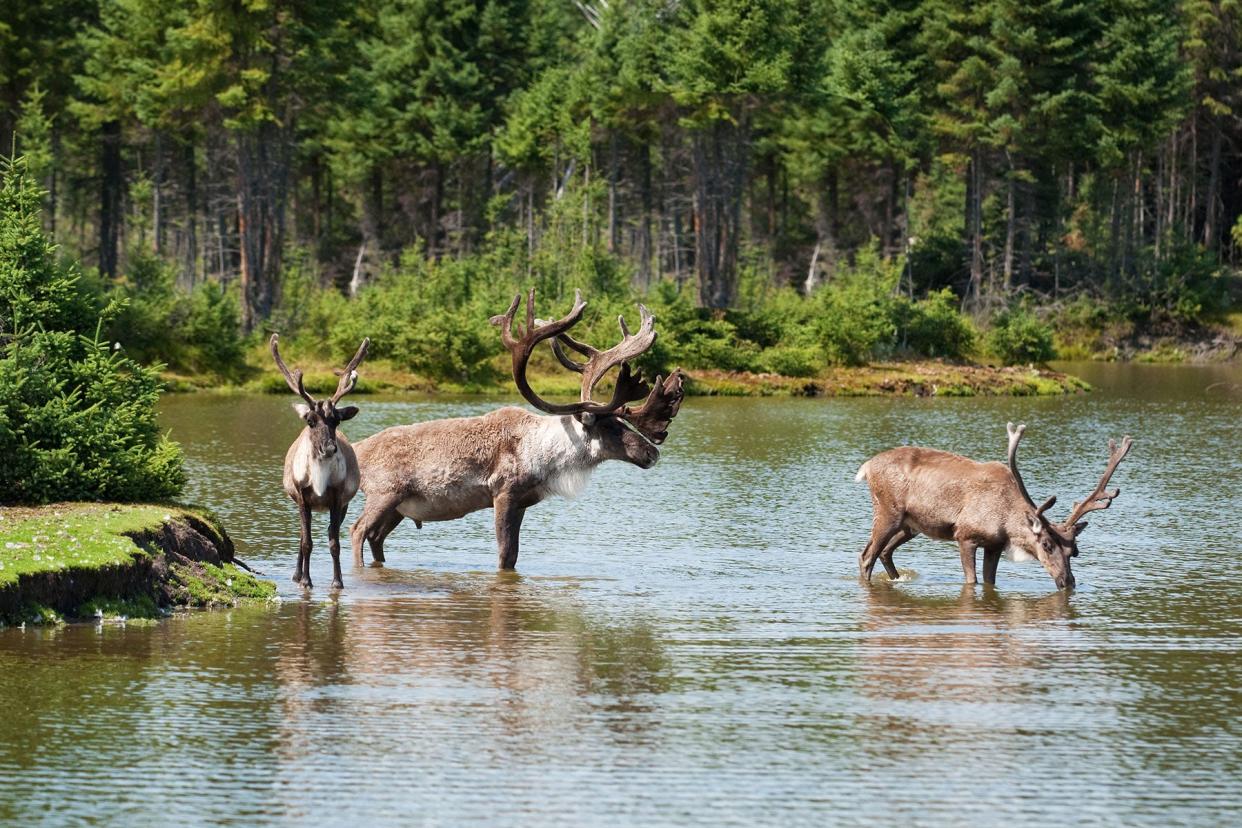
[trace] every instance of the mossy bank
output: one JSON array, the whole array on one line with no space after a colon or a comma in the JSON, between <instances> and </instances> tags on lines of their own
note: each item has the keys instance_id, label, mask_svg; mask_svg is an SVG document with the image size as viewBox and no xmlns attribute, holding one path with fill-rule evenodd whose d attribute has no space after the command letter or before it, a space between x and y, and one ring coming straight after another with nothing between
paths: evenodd
<instances>
[{"instance_id":1,"label":"mossy bank","mask_svg":"<svg viewBox=\"0 0 1242 828\"><path fill-rule=\"evenodd\" d=\"M231 606L243 600L266 600L275 596L275 584L259 579L238 566L230 538L211 516L181 507L95 503L63 503L34 508L14 507L0 509L0 625L94 618L155 618L173 608Z\"/></svg>"},{"instance_id":2,"label":"mossy bank","mask_svg":"<svg viewBox=\"0 0 1242 828\"><path fill-rule=\"evenodd\" d=\"M703 369L688 370L687 395L695 396L1040 396L1078 393L1090 390L1089 384L1074 376L1049 369L1025 366L999 366L931 359L878 362L860 366L830 366L806 378L773 373ZM353 394L382 393L513 395L512 377L499 368L486 379L464 382L439 381L399 368L384 360L370 361ZM170 390L177 392L210 391L288 394L288 386L276 371L256 361L249 380L239 385L214 383L211 378L165 374ZM544 394L576 397L580 391L579 376L542 365L530 371L531 382ZM328 364L305 359L305 386L311 393L328 394L335 388L338 379Z\"/></svg>"}]
</instances>

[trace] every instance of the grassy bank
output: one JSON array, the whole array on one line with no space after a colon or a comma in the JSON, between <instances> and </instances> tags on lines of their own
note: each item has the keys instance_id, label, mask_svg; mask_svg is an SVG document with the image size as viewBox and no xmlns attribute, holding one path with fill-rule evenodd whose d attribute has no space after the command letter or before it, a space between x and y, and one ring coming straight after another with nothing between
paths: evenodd
<instances>
[{"instance_id":1,"label":"grassy bank","mask_svg":"<svg viewBox=\"0 0 1242 828\"><path fill-rule=\"evenodd\" d=\"M155 618L172 608L231 606L242 600L267 599L275 594L274 584L260 580L236 565L230 538L210 516L181 507L95 503L62 503L39 507L12 507L0 509L0 625L82 618Z\"/></svg>"},{"instance_id":2,"label":"grassy bank","mask_svg":"<svg viewBox=\"0 0 1242 828\"><path fill-rule=\"evenodd\" d=\"M1044 368L990 365L923 359L871 363L863 366L829 366L809 377L792 377L776 373L717 370L690 370L686 393L693 396L1020 396L1074 394L1091 389L1088 384L1074 376ZM490 371L468 381L438 380L404 369L387 360L367 360L354 394L380 393L475 394L512 396L515 392L507 361L502 355ZM168 372L163 377L175 392L210 391L285 394L290 390L272 364L266 349L256 348L248 352L244 379L227 383L211 376ZM534 361L529 375L535 388L546 395L576 397L580 391L579 378L546 361ZM301 356L295 361L305 372L305 386L312 394L325 395L336 389L335 365L320 358Z\"/></svg>"}]
</instances>

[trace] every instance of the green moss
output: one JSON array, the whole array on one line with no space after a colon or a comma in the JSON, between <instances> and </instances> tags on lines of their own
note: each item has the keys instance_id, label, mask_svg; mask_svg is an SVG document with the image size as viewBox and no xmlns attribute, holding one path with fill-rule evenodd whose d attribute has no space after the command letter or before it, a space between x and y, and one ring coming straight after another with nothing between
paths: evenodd
<instances>
[{"instance_id":1,"label":"green moss","mask_svg":"<svg viewBox=\"0 0 1242 828\"><path fill-rule=\"evenodd\" d=\"M215 565L205 563L189 565L174 564L171 568L171 580L174 590L179 592L179 603L197 607L233 606L240 600L268 600L275 596L276 590L274 583L261 580L231 564Z\"/></svg>"},{"instance_id":2,"label":"green moss","mask_svg":"<svg viewBox=\"0 0 1242 828\"><path fill-rule=\"evenodd\" d=\"M81 605L75 613L78 618L94 618L106 620L153 620L162 616L154 600L149 596L141 596L136 598L123 599L119 598L97 597Z\"/></svg>"},{"instance_id":3,"label":"green moss","mask_svg":"<svg viewBox=\"0 0 1242 828\"><path fill-rule=\"evenodd\" d=\"M129 535L158 527L173 514L168 507L101 504L56 504L39 510L7 509L0 517L0 588L17 581L19 577L30 574L129 565L135 557L148 554L134 544Z\"/></svg>"},{"instance_id":4,"label":"green moss","mask_svg":"<svg viewBox=\"0 0 1242 828\"><path fill-rule=\"evenodd\" d=\"M184 557L179 551L164 550L154 538L167 535L166 524L189 523L222 551L230 547L216 517L208 510L158 505L121 505L90 503L67 503L35 508L14 507L0 511L0 607L7 600L7 609L0 613L0 623L53 623L60 619L51 608L19 603L23 591L32 583L40 584L40 600L48 601L74 618L158 619L161 604L189 606L232 606L243 600L266 600L275 596L275 586L230 563L217 565ZM101 583L101 594L92 596L74 592L72 584ZM68 602L89 599L77 606Z\"/></svg>"},{"instance_id":5,"label":"green moss","mask_svg":"<svg viewBox=\"0 0 1242 828\"><path fill-rule=\"evenodd\" d=\"M64 623L64 619L54 608L36 603L29 603L24 605L19 614L19 623L43 626L56 626Z\"/></svg>"}]
</instances>

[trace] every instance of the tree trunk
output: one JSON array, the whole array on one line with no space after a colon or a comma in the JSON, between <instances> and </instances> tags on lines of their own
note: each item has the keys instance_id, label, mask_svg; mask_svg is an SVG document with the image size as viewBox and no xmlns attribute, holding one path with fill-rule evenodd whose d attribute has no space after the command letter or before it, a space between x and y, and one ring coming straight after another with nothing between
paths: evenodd
<instances>
[{"instance_id":1,"label":"tree trunk","mask_svg":"<svg viewBox=\"0 0 1242 828\"><path fill-rule=\"evenodd\" d=\"M746 167L746 127L718 121L695 134L693 155L696 269L699 283L699 301L702 306L717 309L729 308L735 299L736 291L741 206Z\"/></svg>"},{"instance_id":2,"label":"tree trunk","mask_svg":"<svg viewBox=\"0 0 1242 828\"><path fill-rule=\"evenodd\" d=\"M1204 207L1203 245L1210 250L1218 243L1218 222L1220 198L1220 178L1222 139L1222 132L1218 124L1212 124L1212 134L1209 152L1209 176Z\"/></svg>"},{"instance_id":3,"label":"tree trunk","mask_svg":"<svg viewBox=\"0 0 1242 828\"><path fill-rule=\"evenodd\" d=\"M1004 287L1006 294L1013 289L1013 268L1016 224L1015 171L1011 162L1007 179L1006 196L1006 234L1003 258L1003 267Z\"/></svg>"},{"instance_id":4,"label":"tree trunk","mask_svg":"<svg viewBox=\"0 0 1242 828\"><path fill-rule=\"evenodd\" d=\"M101 173L98 262L100 274L109 279L116 277L118 262L118 246L122 193L121 129L119 121L106 121L101 128Z\"/></svg>"}]
</instances>

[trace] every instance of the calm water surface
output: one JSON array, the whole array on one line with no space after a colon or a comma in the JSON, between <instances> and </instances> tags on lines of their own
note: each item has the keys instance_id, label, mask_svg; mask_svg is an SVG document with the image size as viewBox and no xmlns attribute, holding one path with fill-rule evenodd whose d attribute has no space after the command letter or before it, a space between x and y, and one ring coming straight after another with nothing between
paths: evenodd
<instances>
[{"instance_id":1,"label":"calm water surface","mask_svg":"<svg viewBox=\"0 0 1242 828\"><path fill-rule=\"evenodd\" d=\"M186 447L191 483L185 497L219 511L246 561L278 579L281 604L177 617L157 624L0 631L0 825L328 824L645 825L1001 824L1218 825L1237 818L1242 806L1242 559L1238 554L1240 369L1076 366L1101 389L1092 395L1046 400L688 400L655 469L605 464L578 501L549 501L527 514L518 576L496 574L490 511L416 530L408 521L389 539L387 567L346 568L346 592L331 596L325 520L316 521L315 590L305 595L290 582L297 541L295 512L280 490L280 459L299 426L284 397L180 396L164 402L164 423ZM1001 563L998 588L963 588L955 546L919 539L895 555L912 581L863 587L856 579L856 559L870 528L868 496L853 474L867 455L896 444L917 443L1002 460L1007 419L1026 421L1023 473L1036 501L1056 492L1063 508L1090 490L1103 467L1107 437L1134 434L1136 446L1113 480L1123 491L1110 512L1094 515L1075 563L1079 591L1060 595L1038 564ZM495 401L359 398L362 413L344 430L358 438L392 424L487 411Z\"/></svg>"}]
</instances>

